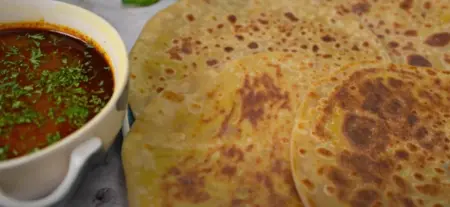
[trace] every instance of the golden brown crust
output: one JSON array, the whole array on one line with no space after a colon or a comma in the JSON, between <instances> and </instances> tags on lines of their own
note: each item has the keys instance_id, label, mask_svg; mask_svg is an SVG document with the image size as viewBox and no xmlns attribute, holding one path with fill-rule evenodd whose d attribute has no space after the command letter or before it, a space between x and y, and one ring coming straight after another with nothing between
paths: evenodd
<instances>
[{"instance_id":1,"label":"golden brown crust","mask_svg":"<svg viewBox=\"0 0 450 207\"><path fill-rule=\"evenodd\" d=\"M237 60L229 65L220 75L209 77L204 86L194 93L171 92L169 96L164 95L165 91L146 108L145 115L137 119L129 135L124 142L123 159L130 201L130 206L183 206L187 205L204 206L290 206L294 207L303 206L297 193L290 166L290 134L292 130L296 106L312 80L323 75L309 66L315 62L309 58L283 53L261 53ZM190 108L194 102L197 107Z\"/></svg>"},{"instance_id":2,"label":"golden brown crust","mask_svg":"<svg viewBox=\"0 0 450 207\"><path fill-rule=\"evenodd\" d=\"M316 186L331 185L336 191L328 205L343 206L370 206L379 203L383 206L394 205L414 206L418 197L427 204L450 202L447 195L450 190L448 183L450 177L444 169L449 163L450 132L448 128L450 104L447 99L450 98L450 85L444 81L450 81L450 73L435 69L393 65L380 68L367 68L349 73L349 77L338 84L329 96L322 96L323 101L318 106L308 105L319 109L316 121L312 121L313 136L302 135L294 130L293 149L301 147L310 153L308 147L325 146L334 156L324 157L317 153L293 154L294 170L299 194L309 194L298 180L310 175L311 184ZM310 162L314 162L317 169L323 168L327 169L324 177L312 174L304 168L306 159Z\"/></svg>"},{"instance_id":3,"label":"golden brown crust","mask_svg":"<svg viewBox=\"0 0 450 207\"><path fill-rule=\"evenodd\" d=\"M131 74L130 87L130 105L138 116L150 99L156 96L165 89L172 90L174 81L183 81L191 84L189 90L194 90L199 86L192 82L192 77L207 71L218 71L229 62L245 56L263 52L281 52L292 54L308 55L318 60L314 67L320 70L324 68L336 69L345 64L355 61L372 60L389 61L386 51L370 30L360 25L356 18L338 18L330 13L325 16L318 15L315 11L305 10L301 1L291 1L287 3L282 1L260 0L236 0L222 1L182 0L159 13L146 24L130 54Z\"/></svg>"},{"instance_id":4,"label":"golden brown crust","mask_svg":"<svg viewBox=\"0 0 450 207\"><path fill-rule=\"evenodd\" d=\"M370 0L324 1L304 0L305 7L317 7L329 13L336 13L338 18L351 17L356 17L360 21L362 25L370 29L383 44L388 51L392 61L397 64L408 64L414 66L442 68L450 69L450 62L445 61L446 57L444 53L450 49L450 12L449 1L445 0L406 0L402 1L384 0L378 0L374 1Z\"/></svg>"}]
</instances>

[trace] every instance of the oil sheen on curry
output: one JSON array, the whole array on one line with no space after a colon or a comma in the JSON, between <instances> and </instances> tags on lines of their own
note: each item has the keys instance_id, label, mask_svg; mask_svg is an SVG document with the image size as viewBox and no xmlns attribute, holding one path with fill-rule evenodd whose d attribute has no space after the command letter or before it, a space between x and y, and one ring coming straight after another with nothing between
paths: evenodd
<instances>
[{"instance_id":1,"label":"oil sheen on curry","mask_svg":"<svg viewBox=\"0 0 450 207\"><path fill-rule=\"evenodd\" d=\"M9 159L37 151L60 140L81 127L98 113L105 105L112 95L114 82L112 73L108 62L101 52L86 42L73 36L48 30L26 28L28 29L8 29L0 30L0 161Z\"/></svg>"}]
</instances>

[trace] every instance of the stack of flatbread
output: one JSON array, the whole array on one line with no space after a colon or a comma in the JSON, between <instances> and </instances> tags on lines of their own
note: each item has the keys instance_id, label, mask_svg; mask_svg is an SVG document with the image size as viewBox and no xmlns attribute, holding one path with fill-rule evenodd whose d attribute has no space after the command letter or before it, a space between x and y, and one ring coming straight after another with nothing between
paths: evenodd
<instances>
[{"instance_id":1,"label":"stack of flatbread","mask_svg":"<svg viewBox=\"0 0 450 207\"><path fill-rule=\"evenodd\" d=\"M450 69L450 0L363 1L359 0L332 1L320 0L182 0L155 15L145 26L131 53L130 105L137 119L123 145L123 160L130 207L176 207L203 206L207 207L300 206L314 207L361 206L427 206L431 207L450 206L450 73L445 69Z\"/></svg>"}]
</instances>

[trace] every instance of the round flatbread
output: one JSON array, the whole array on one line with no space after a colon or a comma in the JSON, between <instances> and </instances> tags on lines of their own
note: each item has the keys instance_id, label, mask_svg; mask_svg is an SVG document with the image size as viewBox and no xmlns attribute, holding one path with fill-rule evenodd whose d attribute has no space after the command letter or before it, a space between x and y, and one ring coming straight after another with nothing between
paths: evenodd
<instances>
[{"instance_id":1,"label":"round flatbread","mask_svg":"<svg viewBox=\"0 0 450 207\"><path fill-rule=\"evenodd\" d=\"M351 62L368 60L390 61L382 45L371 31L360 24L356 18L350 17L339 17L332 15L318 15L312 10L303 10L301 1L292 1L250 0L246 1L236 0L227 1L215 0L182 0L155 15L144 27L130 55L131 76L129 101L135 115L139 116L145 107L151 99L172 85L184 82L188 85L185 90L191 92L196 90L201 82L194 82L196 76L206 71L214 70L219 71L224 64L235 59L260 52L282 52L294 54L307 55L321 60L316 63L326 66L338 68Z\"/></svg>"},{"instance_id":2,"label":"round flatbread","mask_svg":"<svg viewBox=\"0 0 450 207\"><path fill-rule=\"evenodd\" d=\"M358 18L361 23L372 31L383 44L388 51L392 62L398 64L408 64L413 66L426 67L432 67L440 69L450 69L450 1L446 0L405 0L401 1L391 0L378 0L374 1L368 0L328 1L304 0L305 8L320 8L321 14L328 13L334 14L342 18L350 16Z\"/></svg>"},{"instance_id":3,"label":"round flatbread","mask_svg":"<svg viewBox=\"0 0 450 207\"><path fill-rule=\"evenodd\" d=\"M142 115L138 117L124 143L122 155L127 184L130 206L242 206L303 206L296 192L290 168L290 139L296 107L312 80L322 76L324 72L314 68L314 62L312 58L284 53L260 53L237 60L227 65L221 73L202 78L203 86L193 93L185 93L165 90L148 105Z\"/></svg>"},{"instance_id":4,"label":"round flatbread","mask_svg":"<svg viewBox=\"0 0 450 207\"><path fill-rule=\"evenodd\" d=\"M291 157L292 169L298 192L306 206L447 206L450 202L450 125L450 73L436 69L394 65L378 66L367 66L361 65L358 70L353 70L340 77L332 77L327 81L323 81L312 88L297 111L297 121L292 133Z\"/></svg>"}]
</instances>

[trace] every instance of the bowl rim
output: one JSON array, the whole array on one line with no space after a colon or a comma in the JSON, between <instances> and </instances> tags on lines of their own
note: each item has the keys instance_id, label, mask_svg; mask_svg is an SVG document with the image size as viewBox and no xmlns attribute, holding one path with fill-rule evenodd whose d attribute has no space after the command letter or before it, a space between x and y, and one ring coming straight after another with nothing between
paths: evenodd
<instances>
[{"instance_id":1,"label":"bowl rim","mask_svg":"<svg viewBox=\"0 0 450 207\"><path fill-rule=\"evenodd\" d=\"M130 74L129 67L128 51L127 50L123 39L114 26L113 26L102 17L86 9L69 3L59 1L45 0L45 3L63 6L71 10L78 10L78 12L84 13L89 16L99 19L101 23L110 28L111 35L116 36L113 38L120 40L120 48L116 48L116 50L121 50L126 56L123 61L119 66L121 69L126 71L123 77L118 77L114 76L114 89L112 97L104 107L90 120L78 129L54 144L45 147L36 152L18 157L2 161L0 161L0 170L12 168L47 156L57 149L67 147L81 137L82 134L86 131L93 128L101 122L106 116L109 113L113 110L122 93L126 93ZM75 30L88 37L91 36L70 27L68 27ZM93 39L91 40L99 45L97 40ZM44 1L37 2L41 5ZM25 2L32 3L28 1L22 1ZM16 4L21 1L17 1ZM112 68L113 70L117 68Z\"/></svg>"}]
</instances>

